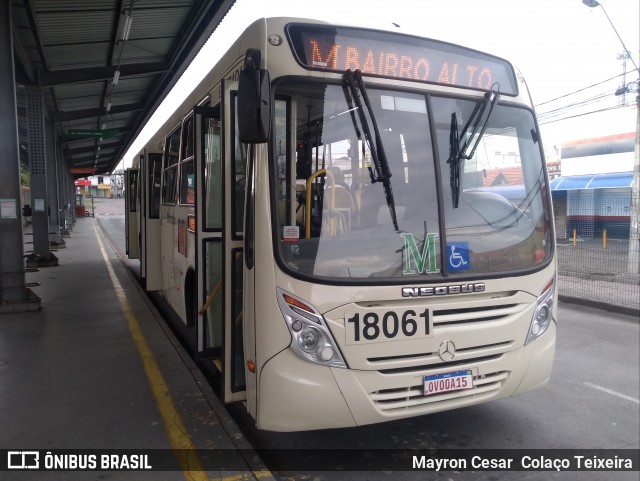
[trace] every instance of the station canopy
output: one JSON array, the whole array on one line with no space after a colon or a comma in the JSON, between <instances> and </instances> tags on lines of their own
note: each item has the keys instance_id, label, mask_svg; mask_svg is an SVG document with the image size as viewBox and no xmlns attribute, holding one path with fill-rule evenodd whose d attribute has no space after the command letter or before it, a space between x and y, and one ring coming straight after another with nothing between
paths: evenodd
<instances>
[{"instance_id":1,"label":"station canopy","mask_svg":"<svg viewBox=\"0 0 640 481\"><path fill-rule=\"evenodd\" d=\"M26 91L29 86L42 86L48 119L54 121L57 141L62 143L69 167L78 177L111 172L146 122L235 2L230 0L11 0L19 124L21 161L27 163Z\"/></svg>"},{"instance_id":2,"label":"station canopy","mask_svg":"<svg viewBox=\"0 0 640 481\"><path fill-rule=\"evenodd\" d=\"M633 172L620 172L618 173L609 173L565 176L561 176L554 179L550 182L550 189L553 191L561 191L581 189L616 188L626 188L632 186L633 176Z\"/></svg>"}]
</instances>

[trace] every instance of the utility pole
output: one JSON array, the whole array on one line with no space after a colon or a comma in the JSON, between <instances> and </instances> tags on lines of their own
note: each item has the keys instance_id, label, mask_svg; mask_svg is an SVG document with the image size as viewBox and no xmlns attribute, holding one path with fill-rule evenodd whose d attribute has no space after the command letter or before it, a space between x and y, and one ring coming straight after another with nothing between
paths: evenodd
<instances>
[{"instance_id":1,"label":"utility pole","mask_svg":"<svg viewBox=\"0 0 640 481\"><path fill-rule=\"evenodd\" d=\"M629 53L625 52L621 54L618 54L617 59L621 60L623 73L622 76L622 81L621 88L625 87L627 83L626 80L626 72L627 60L629 57ZM623 94L620 97L619 101L619 105L623 106L627 106L627 98L626 94L627 92L626 87Z\"/></svg>"},{"instance_id":2,"label":"utility pole","mask_svg":"<svg viewBox=\"0 0 640 481\"><path fill-rule=\"evenodd\" d=\"M621 43L625 53L625 66L627 57L632 62L638 79L623 86L616 90L615 95L622 95L628 92L636 93L636 107L637 113L634 154L634 165L631 198L629 248L627 272L633 274L640 274L640 91L640 70L634 60L604 8L597 0L582 0L582 3L591 8L601 7L603 12Z\"/></svg>"},{"instance_id":3,"label":"utility pole","mask_svg":"<svg viewBox=\"0 0 640 481\"><path fill-rule=\"evenodd\" d=\"M634 155L634 165L632 187L630 217L630 233L629 244L628 273L636 274L640 273L640 88L640 78L635 82L636 104L637 116ZM626 86L626 90L629 91L629 85ZM639 69L636 69L637 74Z\"/></svg>"}]
</instances>

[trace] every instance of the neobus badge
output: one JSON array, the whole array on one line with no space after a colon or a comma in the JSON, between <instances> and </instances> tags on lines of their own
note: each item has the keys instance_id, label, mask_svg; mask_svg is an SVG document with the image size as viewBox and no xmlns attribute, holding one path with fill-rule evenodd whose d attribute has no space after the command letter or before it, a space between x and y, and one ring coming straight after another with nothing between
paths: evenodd
<instances>
[{"instance_id":1,"label":"neobus badge","mask_svg":"<svg viewBox=\"0 0 640 481\"><path fill-rule=\"evenodd\" d=\"M402 288L402 297L413 297L432 296L456 294L485 292L485 283L474 283L446 286L424 287L406 287Z\"/></svg>"}]
</instances>

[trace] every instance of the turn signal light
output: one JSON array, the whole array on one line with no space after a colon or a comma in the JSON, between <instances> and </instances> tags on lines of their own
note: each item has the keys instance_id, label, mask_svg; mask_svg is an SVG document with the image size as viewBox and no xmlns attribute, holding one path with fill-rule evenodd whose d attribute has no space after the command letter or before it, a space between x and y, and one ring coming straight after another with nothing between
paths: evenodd
<instances>
[{"instance_id":1,"label":"turn signal light","mask_svg":"<svg viewBox=\"0 0 640 481\"><path fill-rule=\"evenodd\" d=\"M289 304L291 305L312 313L314 312L312 308L292 297L287 295L283 295L284 300Z\"/></svg>"},{"instance_id":2,"label":"turn signal light","mask_svg":"<svg viewBox=\"0 0 640 481\"><path fill-rule=\"evenodd\" d=\"M256 368L255 363L253 360L248 360L247 363L247 367L250 372L255 373Z\"/></svg>"}]
</instances>

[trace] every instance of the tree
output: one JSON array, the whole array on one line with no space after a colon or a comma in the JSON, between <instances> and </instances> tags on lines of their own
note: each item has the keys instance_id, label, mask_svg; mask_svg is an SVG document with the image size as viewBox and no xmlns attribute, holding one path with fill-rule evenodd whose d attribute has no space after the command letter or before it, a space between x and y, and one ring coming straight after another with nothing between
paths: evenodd
<instances>
[{"instance_id":1,"label":"tree","mask_svg":"<svg viewBox=\"0 0 640 481\"><path fill-rule=\"evenodd\" d=\"M20 165L20 174L21 186L30 186L30 176L28 166L27 166L21 162Z\"/></svg>"}]
</instances>

